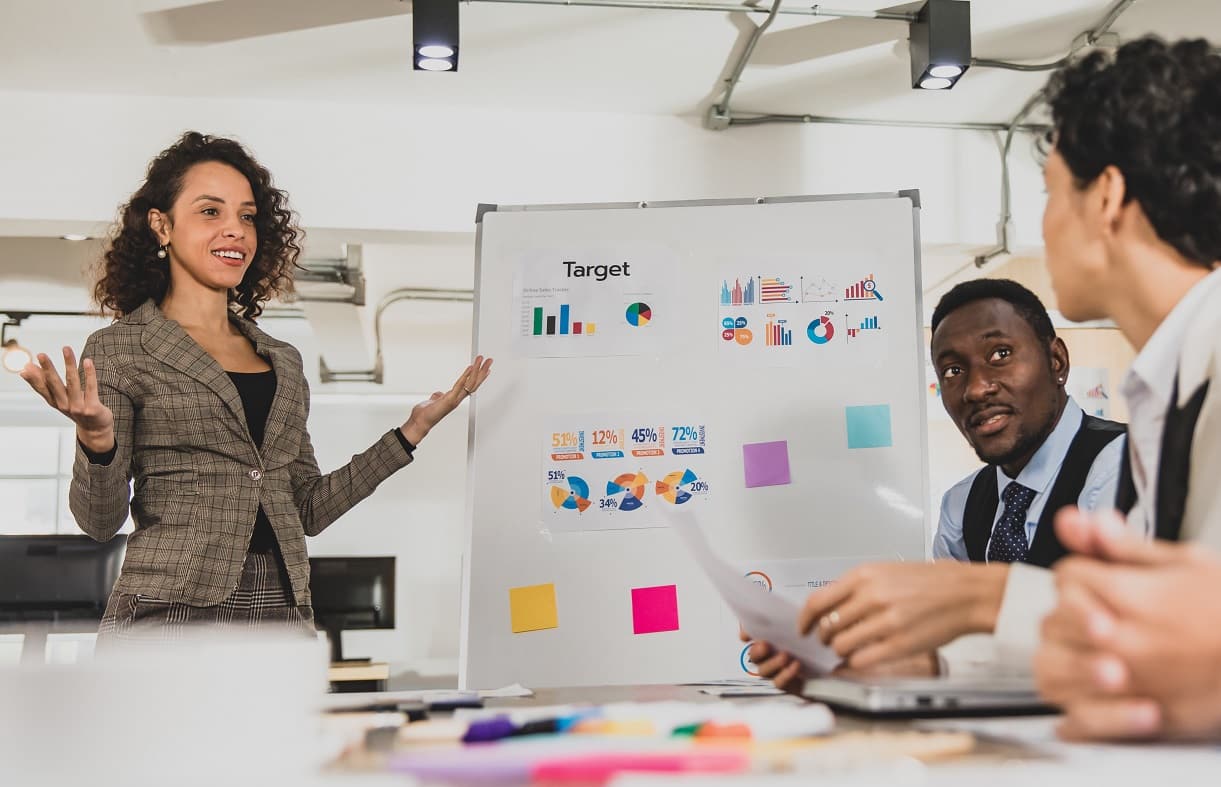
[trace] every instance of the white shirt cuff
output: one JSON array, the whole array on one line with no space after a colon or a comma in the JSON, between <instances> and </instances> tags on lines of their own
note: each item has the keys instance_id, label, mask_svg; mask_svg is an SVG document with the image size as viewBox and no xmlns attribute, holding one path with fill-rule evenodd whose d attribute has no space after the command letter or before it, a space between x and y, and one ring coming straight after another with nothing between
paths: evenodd
<instances>
[{"instance_id":1,"label":"white shirt cuff","mask_svg":"<svg viewBox=\"0 0 1221 787\"><path fill-rule=\"evenodd\" d=\"M1040 641L1040 629L1043 618L1053 610L1057 602L1057 595L1053 573L1049 570L1021 563L1013 563L1010 568L995 629L996 655L1000 664L1006 668L1028 672L1032 671L1032 661Z\"/></svg>"}]
</instances>

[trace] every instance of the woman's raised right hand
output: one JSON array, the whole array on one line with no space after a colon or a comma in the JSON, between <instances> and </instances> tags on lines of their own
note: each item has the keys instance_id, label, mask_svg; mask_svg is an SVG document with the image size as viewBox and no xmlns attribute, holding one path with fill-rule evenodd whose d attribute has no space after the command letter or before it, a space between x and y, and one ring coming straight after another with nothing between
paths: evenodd
<instances>
[{"instance_id":1,"label":"woman's raised right hand","mask_svg":"<svg viewBox=\"0 0 1221 787\"><path fill-rule=\"evenodd\" d=\"M66 376L62 379L47 354L39 353L36 362L28 363L19 374L48 404L71 419L77 425L77 438L93 453L105 453L115 445L113 413L99 400L96 370L91 359L85 359L78 370L75 355L70 346L63 348ZM83 390L81 383L82 371L84 378Z\"/></svg>"}]
</instances>

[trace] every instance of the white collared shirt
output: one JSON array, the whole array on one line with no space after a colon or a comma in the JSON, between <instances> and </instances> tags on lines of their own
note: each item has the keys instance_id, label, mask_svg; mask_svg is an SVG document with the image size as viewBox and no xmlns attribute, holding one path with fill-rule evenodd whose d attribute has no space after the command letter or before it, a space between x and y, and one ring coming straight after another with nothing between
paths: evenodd
<instances>
[{"instance_id":1,"label":"white collared shirt","mask_svg":"<svg viewBox=\"0 0 1221 787\"><path fill-rule=\"evenodd\" d=\"M1080 428L1084 417L1082 410L1070 396L1057 424L1016 478L1011 479L997 466L996 473L998 500L1002 500L1003 491L1012 480L1034 491L1035 495L1026 513L1026 533L1028 545L1033 542L1040 518L1070 447ZM943 495L939 524L933 545L933 558L951 558L961 561L969 561L963 534L963 521L967 499L977 473L971 473ZM1095 458L1077 500L1078 506L1087 511L1114 505L1124 442L1121 435L1110 442ZM1003 503L999 503L993 519L993 529L1003 512Z\"/></svg>"},{"instance_id":2,"label":"white collared shirt","mask_svg":"<svg viewBox=\"0 0 1221 787\"><path fill-rule=\"evenodd\" d=\"M1128 516L1129 526L1142 528L1149 535L1155 531L1156 492L1162 435L1166 414L1170 406L1178 365L1180 351L1193 318L1213 293L1221 289L1221 268L1201 280L1188 291L1159 325L1134 360L1121 385L1130 415L1128 441L1131 446L1132 475L1137 494L1137 503Z\"/></svg>"}]
</instances>

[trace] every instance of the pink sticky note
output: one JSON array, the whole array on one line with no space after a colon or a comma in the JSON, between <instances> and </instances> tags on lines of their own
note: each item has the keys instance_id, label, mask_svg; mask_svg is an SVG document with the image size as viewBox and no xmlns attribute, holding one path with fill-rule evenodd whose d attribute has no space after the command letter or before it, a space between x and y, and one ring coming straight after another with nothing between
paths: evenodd
<instances>
[{"instance_id":1,"label":"pink sticky note","mask_svg":"<svg viewBox=\"0 0 1221 787\"><path fill-rule=\"evenodd\" d=\"M748 488L777 485L786 485L791 483L787 441L743 444L743 453L745 476L745 486Z\"/></svg>"},{"instance_id":2,"label":"pink sticky note","mask_svg":"<svg viewBox=\"0 0 1221 787\"><path fill-rule=\"evenodd\" d=\"M634 635L679 630L679 624L676 585L635 588L631 589Z\"/></svg>"}]
</instances>

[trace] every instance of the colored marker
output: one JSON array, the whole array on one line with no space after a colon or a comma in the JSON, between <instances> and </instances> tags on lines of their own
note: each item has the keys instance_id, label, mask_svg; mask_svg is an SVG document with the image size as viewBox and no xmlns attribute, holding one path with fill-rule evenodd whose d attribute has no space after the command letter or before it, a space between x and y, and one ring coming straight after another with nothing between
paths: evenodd
<instances>
[{"instance_id":1,"label":"colored marker","mask_svg":"<svg viewBox=\"0 0 1221 787\"><path fill-rule=\"evenodd\" d=\"M752 732L750 726L742 722L730 723L723 723L709 722L699 726L694 735L697 740L721 739L742 740L748 740L752 738Z\"/></svg>"},{"instance_id":2,"label":"colored marker","mask_svg":"<svg viewBox=\"0 0 1221 787\"><path fill-rule=\"evenodd\" d=\"M665 773L732 773L746 770L750 762L749 755L743 751L717 750L719 751L667 752L617 752L570 756L537 763L531 770L531 779L535 782L559 783L602 784L617 774L625 771Z\"/></svg>"},{"instance_id":3,"label":"colored marker","mask_svg":"<svg viewBox=\"0 0 1221 787\"><path fill-rule=\"evenodd\" d=\"M496 741L514 734L518 729L507 716L500 715L488 719L471 722L462 738L463 743L479 743Z\"/></svg>"}]
</instances>

